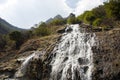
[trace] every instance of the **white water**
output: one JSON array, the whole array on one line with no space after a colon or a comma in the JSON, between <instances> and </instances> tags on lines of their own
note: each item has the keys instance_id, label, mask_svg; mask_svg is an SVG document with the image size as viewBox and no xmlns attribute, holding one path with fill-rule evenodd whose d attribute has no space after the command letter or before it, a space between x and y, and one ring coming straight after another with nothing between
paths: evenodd
<instances>
[{"instance_id":1,"label":"white water","mask_svg":"<svg viewBox=\"0 0 120 80\"><path fill-rule=\"evenodd\" d=\"M92 80L92 75L93 61L92 56L93 54L91 49L95 42L95 34L91 33L87 33L83 32L82 34L81 30L82 31L78 24L74 25L71 25L66 28L66 32L63 35L59 43L57 44L52 53L53 55L52 62L51 60L52 71L50 75L51 75L50 80ZM71 33L70 31L68 32L69 29L72 29Z\"/></svg>"},{"instance_id":2,"label":"white water","mask_svg":"<svg viewBox=\"0 0 120 80\"><path fill-rule=\"evenodd\" d=\"M15 78L23 77L26 73L26 70L30 61L34 58L35 59L36 57L36 59L41 57L45 52L43 51L35 51L34 53L25 58L25 59L21 66L18 70L15 75Z\"/></svg>"}]
</instances>

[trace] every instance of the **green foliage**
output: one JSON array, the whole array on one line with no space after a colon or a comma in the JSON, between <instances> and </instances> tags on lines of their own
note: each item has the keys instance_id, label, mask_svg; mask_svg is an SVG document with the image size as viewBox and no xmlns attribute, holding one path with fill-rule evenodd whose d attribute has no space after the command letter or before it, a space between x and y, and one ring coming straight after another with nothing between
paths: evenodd
<instances>
[{"instance_id":1,"label":"green foliage","mask_svg":"<svg viewBox=\"0 0 120 80\"><path fill-rule=\"evenodd\" d=\"M85 11L85 12L77 17L78 20L81 21L86 22L84 23L93 24L91 23L95 20L95 16L94 16L92 11Z\"/></svg>"},{"instance_id":2,"label":"green foliage","mask_svg":"<svg viewBox=\"0 0 120 80\"><path fill-rule=\"evenodd\" d=\"M9 34L10 39L16 41L20 41L22 37L22 36L21 32L17 31L14 31Z\"/></svg>"},{"instance_id":3,"label":"green foliage","mask_svg":"<svg viewBox=\"0 0 120 80\"><path fill-rule=\"evenodd\" d=\"M120 20L120 0L108 0L110 1L105 3L105 7L107 12L108 17L111 17L109 18L113 17Z\"/></svg>"},{"instance_id":4,"label":"green foliage","mask_svg":"<svg viewBox=\"0 0 120 80\"><path fill-rule=\"evenodd\" d=\"M92 24L92 23L95 19L94 15L93 15L92 11L87 11L85 17L84 16L84 21L90 24Z\"/></svg>"},{"instance_id":5,"label":"green foliage","mask_svg":"<svg viewBox=\"0 0 120 80\"><path fill-rule=\"evenodd\" d=\"M10 33L9 36L10 39L15 41L16 43L16 48L20 48L18 47L23 43L22 36L21 32L17 31L14 31Z\"/></svg>"},{"instance_id":6,"label":"green foliage","mask_svg":"<svg viewBox=\"0 0 120 80\"><path fill-rule=\"evenodd\" d=\"M0 35L0 49L6 48L5 47L5 46L7 43L5 38L4 35Z\"/></svg>"},{"instance_id":7,"label":"green foliage","mask_svg":"<svg viewBox=\"0 0 120 80\"><path fill-rule=\"evenodd\" d=\"M24 42L31 38L33 38L34 35L32 30L27 30L29 31L22 32L22 37L24 41Z\"/></svg>"},{"instance_id":8,"label":"green foliage","mask_svg":"<svg viewBox=\"0 0 120 80\"><path fill-rule=\"evenodd\" d=\"M65 24L65 20L63 19L55 19L49 23L51 24L49 25L61 25Z\"/></svg>"},{"instance_id":9,"label":"green foliage","mask_svg":"<svg viewBox=\"0 0 120 80\"><path fill-rule=\"evenodd\" d=\"M101 5L95 8L90 11L86 11L82 14L77 17L78 20L80 21L80 20L84 22L92 25L98 27L96 26L100 27L111 28L115 25L115 19L118 20L120 20L120 0L109 0L109 2L105 2L104 5Z\"/></svg>"},{"instance_id":10,"label":"green foliage","mask_svg":"<svg viewBox=\"0 0 120 80\"><path fill-rule=\"evenodd\" d=\"M76 22L76 18L74 14L72 13L71 13L67 20L67 23L70 24L75 24Z\"/></svg>"},{"instance_id":11,"label":"green foliage","mask_svg":"<svg viewBox=\"0 0 120 80\"><path fill-rule=\"evenodd\" d=\"M86 12L84 12L84 13L78 16L77 19L80 23L81 22L83 21L84 23L84 18L86 14Z\"/></svg>"},{"instance_id":12,"label":"green foliage","mask_svg":"<svg viewBox=\"0 0 120 80\"><path fill-rule=\"evenodd\" d=\"M99 18L97 19L93 22L93 26L100 26L100 25L102 22L103 21Z\"/></svg>"},{"instance_id":13,"label":"green foliage","mask_svg":"<svg viewBox=\"0 0 120 80\"><path fill-rule=\"evenodd\" d=\"M105 8L103 5L101 5L97 7L92 10L92 12L95 18L102 18L106 17L106 13Z\"/></svg>"},{"instance_id":14,"label":"green foliage","mask_svg":"<svg viewBox=\"0 0 120 80\"><path fill-rule=\"evenodd\" d=\"M4 19L0 18L0 34L7 34L13 31L19 31L24 30L19 28L18 28L12 25L6 21Z\"/></svg>"},{"instance_id":15,"label":"green foliage","mask_svg":"<svg viewBox=\"0 0 120 80\"><path fill-rule=\"evenodd\" d=\"M47 27L47 24L44 22L40 22L42 23L38 26L41 27Z\"/></svg>"},{"instance_id":16,"label":"green foliage","mask_svg":"<svg viewBox=\"0 0 120 80\"><path fill-rule=\"evenodd\" d=\"M49 28L48 27L44 27L38 26L40 27L36 28L34 33L36 34L34 35L41 36L46 36L51 34L49 33L51 33Z\"/></svg>"}]
</instances>

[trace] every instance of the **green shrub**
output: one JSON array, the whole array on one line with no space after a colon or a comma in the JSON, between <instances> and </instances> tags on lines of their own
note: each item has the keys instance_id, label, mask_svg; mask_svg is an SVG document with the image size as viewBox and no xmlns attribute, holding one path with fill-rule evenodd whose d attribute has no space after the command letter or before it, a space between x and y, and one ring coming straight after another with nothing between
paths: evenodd
<instances>
[{"instance_id":1,"label":"green shrub","mask_svg":"<svg viewBox=\"0 0 120 80\"><path fill-rule=\"evenodd\" d=\"M35 29L35 34L38 36L46 36L51 34L51 32L49 28L50 27L40 27L39 25L39 27Z\"/></svg>"},{"instance_id":2,"label":"green shrub","mask_svg":"<svg viewBox=\"0 0 120 80\"><path fill-rule=\"evenodd\" d=\"M100 26L100 25L102 22L103 21L99 18L97 19L93 22L93 26Z\"/></svg>"},{"instance_id":3,"label":"green shrub","mask_svg":"<svg viewBox=\"0 0 120 80\"><path fill-rule=\"evenodd\" d=\"M21 32L17 31L14 31L10 33L9 36L10 40L14 40L16 44L16 49L18 49L23 42L24 41L22 36Z\"/></svg>"},{"instance_id":4,"label":"green shrub","mask_svg":"<svg viewBox=\"0 0 120 80\"><path fill-rule=\"evenodd\" d=\"M93 15L92 11L87 11L85 17L84 16L84 21L87 23L92 24L95 19L94 15Z\"/></svg>"},{"instance_id":5,"label":"green shrub","mask_svg":"<svg viewBox=\"0 0 120 80\"><path fill-rule=\"evenodd\" d=\"M7 43L4 35L0 35L0 49L4 49Z\"/></svg>"},{"instance_id":6,"label":"green shrub","mask_svg":"<svg viewBox=\"0 0 120 80\"><path fill-rule=\"evenodd\" d=\"M49 23L51 24L49 25L53 25L51 26L56 25L61 25L65 24L65 20L63 19L55 19Z\"/></svg>"},{"instance_id":7,"label":"green shrub","mask_svg":"<svg viewBox=\"0 0 120 80\"><path fill-rule=\"evenodd\" d=\"M47 24L44 22L40 22L42 23L38 26L41 27L47 27Z\"/></svg>"},{"instance_id":8,"label":"green shrub","mask_svg":"<svg viewBox=\"0 0 120 80\"><path fill-rule=\"evenodd\" d=\"M108 17L111 18L112 17L117 19L120 20L120 0L108 0L110 1L105 3L105 7Z\"/></svg>"}]
</instances>

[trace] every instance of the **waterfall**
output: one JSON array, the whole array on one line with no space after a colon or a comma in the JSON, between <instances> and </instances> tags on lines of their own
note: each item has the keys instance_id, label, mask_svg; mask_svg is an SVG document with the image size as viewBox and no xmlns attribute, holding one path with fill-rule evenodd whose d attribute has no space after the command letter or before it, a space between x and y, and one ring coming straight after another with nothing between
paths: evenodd
<instances>
[{"instance_id":1,"label":"waterfall","mask_svg":"<svg viewBox=\"0 0 120 80\"><path fill-rule=\"evenodd\" d=\"M44 51L36 51L30 55L27 57L26 57L24 61L21 65L21 66L18 70L15 75L15 78L23 78L26 74L27 68L30 63L29 63L32 59L36 59L41 58L41 56L46 52ZM28 80L26 79L21 79L24 80Z\"/></svg>"},{"instance_id":2,"label":"waterfall","mask_svg":"<svg viewBox=\"0 0 120 80\"><path fill-rule=\"evenodd\" d=\"M83 32L82 28L77 24L73 25L71 25L66 28L65 32L62 37L58 44L56 44L56 46L52 52L51 54L53 55L52 58L52 60L50 64L52 66L52 70L50 74L50 80L92 80L92 75L93 65L94 67L93 62L93 56L92 56L93 54L91 49L95 42L95 35L96 34L92 33Z\"/></svg>"}]
</instances>

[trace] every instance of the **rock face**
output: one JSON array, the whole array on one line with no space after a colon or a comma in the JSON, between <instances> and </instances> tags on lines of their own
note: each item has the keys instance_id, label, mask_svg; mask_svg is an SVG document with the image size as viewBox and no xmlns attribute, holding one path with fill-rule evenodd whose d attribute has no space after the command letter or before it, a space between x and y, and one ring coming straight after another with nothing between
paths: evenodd
<instances>
[{"instance_id":1,"label":"rock face","mask_svg":"<svg viewBox=\"0 0 120 80\"><path fill-rule=\"evenodd\" d=\"M94 65L93 80L120 80L120 29L118 28L105 32L100 32L96 33L96 34L98 38L97 42L99 43L96 43L100 45L98 46L94 46L93 49L93 53Z\"/></svg>"},{"instance_id":2,"label":"rock face","mask_svg":"<svg viewBox=\"0 0 120 80\"><path fill-rule=\"evenodd\" d=\"M93 46L92 48L93 54L93 62L94 66L92 76L92 80L120 80L120 75L119 77L120 73L120 29L113 29L113 30L102 32L96 32L96 37L97 35L96 42L97 46ZM53 56L55 56L56 55L51 55L50 56L51 52L55 46L54 44L52 47L51 45L48 51L47 49L47 52L42 57L38 59L34 59L34 58L29 62L26 73L20 80L49 80L51 71L52 69L52 65L51 67L50 62ZM78 61L80 65L83 64L83 65L88 63L89 62L88 59L83 59L79 58ZM75 74L77 78L76 80L81 80L81 76L80 78L79 73L76 69ZM88 66L84 66L83 68L84 72L82 73L86 73L87 72L89 68ZM71 69L68 69L68 70L69 75L73 74L71 73ZM68 60L68 57L65 57L64 62ZM61 72L57 75L60 77L61 77ZM66 80L71 80L72 78L70 77Z\"/></svg>"},{"instance_id":3,"label":"rock face","mask_svg":"<svg viewBox=\"0 0 120 80\"><path fill-rule=\"evenodd\" d=\"M29 63L26 69L26 72L23 78L19 79L22 80L20 79L27 80L38 80L42 79L42 75L43 65L42 60L40 58L38 59L33 58Z\"/></svg>"},{"instance_id":4,"label":"rock face","mask_svg":"<svg viewBox=\"0 0 120 80\"><path fill-rule=\"evenodd\" d=\"M95 32L96 36L97 36L96 41L97 46L93 46L92 48L93 54L93 62L94 66L93 67L92 80L120 80L120 29L118 28L112 30L103 32ZM29 63L26 68L25 75L18 77L18 80L49 80L51 71L52 69L52 65L51 67L50 62L53 56L55 56L56 55L51 55L51 53L53 50L55 46L54 44L46 48L46 53L38 58L34 57L30 59ZM81 66L81 64L83 65L88 64L89 60L87 58L83 59L82 58L78 58L77 60ZM76 80L81 80L81 78L78 71L76 70L75 69L75 74L77 78ZM82 67L84 71L83 73L85 73L89 70L89 66L85 66L83 67ZM13 73L13 74L9 74L13 77L8 77L10 78L14 77L12 76L14 75L15 71L11 69L11 73ZM66 62L69 58L67 57L66 56L63 60L63 62ZM68 72L70 76L72 74L71 71L72 70L68 68ZM58 76L60 77L61 72L60 70ZM66 80L71 80L71 77L70 77ZM21 49L21 53L23 51L24 53L24 50ZM61 40L57 38L59 37L56 38L59 40ZM47 43L47 42L48 41L44 42ZM69 34L69 31L68 32ZM59 44L59 41L58 42Z\"/></svg>"}]
</instances>

